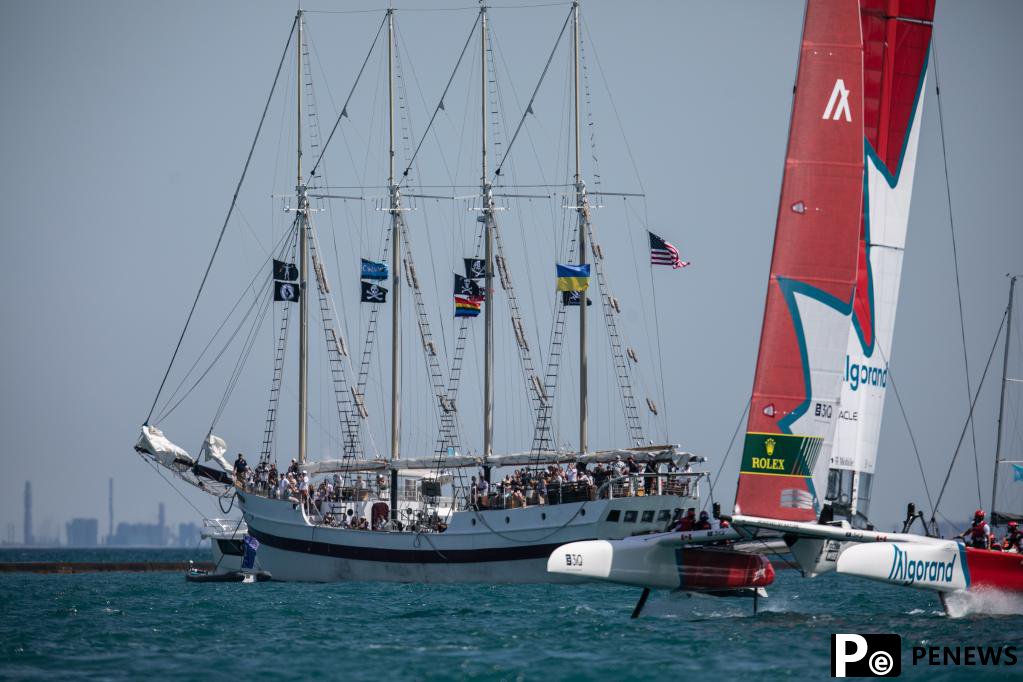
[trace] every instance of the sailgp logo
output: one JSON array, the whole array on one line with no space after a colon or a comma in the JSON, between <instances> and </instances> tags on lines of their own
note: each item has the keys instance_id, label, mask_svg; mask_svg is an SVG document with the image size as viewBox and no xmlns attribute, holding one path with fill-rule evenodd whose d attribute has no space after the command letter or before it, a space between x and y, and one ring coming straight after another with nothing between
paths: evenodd
<instances>
[{"instance_id":1,"label":"sailgp logo","mask_svg":"<svg viewBox=\"0 0 1023 682\"><path fill-rule=\"evenodd\" d=\"M845 87L844 80L839 77L836 81L822 118L825 120L829 119L837 121L843 116L846 122L852 121L850 108L848 98L850 91Z\"/></svg>"},{"instance_id":2,"label":"sailgp logo","mask_svg":"<svg viewBox=\"0 0 1023 682\"><path fill-rule=\"evenodd\" d=\"M938 582L951 583L953 579L955 560L955 555L946 563L937 561L911 560L908 556L908 552L893 544L894 555L888 579L893 582L897 581L910 586L916 581L925 580L929 582Z\"/></svg>"}]
</instances>

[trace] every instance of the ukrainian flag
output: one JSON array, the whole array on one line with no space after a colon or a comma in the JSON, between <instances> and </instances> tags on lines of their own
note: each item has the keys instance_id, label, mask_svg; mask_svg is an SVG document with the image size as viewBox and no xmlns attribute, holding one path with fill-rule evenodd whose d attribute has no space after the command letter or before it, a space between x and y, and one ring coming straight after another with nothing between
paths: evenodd
<instances>
[{"instance_id":1,"label":"ukrainian flag","mask_svg":"<svg viewBox=\"0 0 1023 682\"><path fill-rule=\"evenodd\" d=\"M590 273L590 264L574 265L566 265L558 263L556 267L557 291L576 291L580 292L587 290Z\"/></svg>"}]
</instances>

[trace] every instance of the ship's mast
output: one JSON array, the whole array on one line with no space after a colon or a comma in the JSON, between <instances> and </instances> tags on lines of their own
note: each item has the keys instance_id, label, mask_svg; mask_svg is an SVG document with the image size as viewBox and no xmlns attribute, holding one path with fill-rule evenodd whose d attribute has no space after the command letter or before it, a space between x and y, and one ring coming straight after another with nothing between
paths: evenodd
<instances>
[{"instance_id":1,"label":"ship's mast","mask_svg":"<svg viewBox=\"0 0 1023 682\"><path fill-rule=\"evenodd\" d=\"M573 76L574 98L575 170L575 204L578 215L579 233L578 264L585 264L587 260L586 251L586 239L589 220L589 210L585 184L582 179L581 170L579 84L579 2L573 2ZM588 450L588 378L587 355L587 295L583 290L580 300L579 308L580 314L579 341L580 381L579 450L583 454Z\"/></svg>"},{"instance_id":2,"label":"ship's mast","mask_svg":"<svg viewBox=\"0 0 1023 682\"><path fill-rule=\"evenodd\" d=\"M302 22L303 11L299 9L297 15L296 67L297 135L297 176L296 191L298 203L297 213L299 234L299 307L300 313L299 376L298 435L298 462L305 463L307 454L308 334L307 277L308 246L307 237L308 203L307 189L303 182L302 167Z\"/></svg>"},{"instance_id":3,"label":"ship's mast","mask_svg":"<svg viewBox=\"0 0 1023 682\"><path fill-rule=\"evenodd\" d=\"M389 128L389 170L388 183L390 198L392 257L391 271L392 277L392 337L391 428L391 460L400 459L400 355L401 351L400 322L401 283L400 270L401 259L400 224L400 200L398 188L395 182L394 118L393 47L394 11L392 7L387 11L388 19L388 106Z\"/></svg>"},{"instance_id":4,"label":"ship's mast","mask_svg":"<svg viewBox=\"0 0 1023 682\"><path fill-rule=\"evenodd\" d=\"M999 465L1001 461L1002 431L1004 412L1005 392L1011 333L1014 287L1018 276L1010 276L1010 281L1004 354L1003 359L1003 364L996 443L996 449L991 502L991 514L992 522L996 522L996 507L995 509Z\"/></svg>"},{"instance_id":5,"label":"ship's mast","mask_svg":"<svg viewBox=\"0 0 1023 682\"><path fill-rule=\"evenodd\" d=\"M485 233L485 288L484 317L485 321L484 358L484 441L483 454L485 461L492 455L493 441L493 300L494 295L493 284L493 230L494 212L492 186L488 179L487 162L487 108L488 74L486 53L487 47L487 24L486 5L481 5L481 146L481 191L483 203L483 218Z\"/></svg>"}]
</instances>

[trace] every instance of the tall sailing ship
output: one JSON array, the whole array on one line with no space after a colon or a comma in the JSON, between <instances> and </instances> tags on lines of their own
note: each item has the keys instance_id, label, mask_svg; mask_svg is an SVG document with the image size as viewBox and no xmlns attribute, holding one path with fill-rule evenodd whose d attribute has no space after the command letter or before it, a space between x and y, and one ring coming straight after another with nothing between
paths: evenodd
<instances>
[{"instance_id":1,"label":"tall sailing ship","mask_svg":"<svg viewBox=\"0 0 1023 682\"><path fill-rule=\"evenodd\" d=\"M328 136L312 124L310 45L303 11L297 12L264 113L265 120L289 52L293 50L297 155L294 192L285 207L294 217L253 282L253 319L279 311L271 387L260 459L246 467L229 461L225 442L208 429L198 459L172 443L158 427L163 410L156 410L183 343L178 344L135 449L141 456L220 498L221 507L236 503L244 519L226 529L214 547L216 558L245 532L258 546L256 565L275 579L315 581L364 580L423 582L539 582L580 579L546 572L548 557L557 546L577 540L614 539L665 530L689 508L698 508L702 474L690 467L701 460L673 444L655 445L645 439L640 401L632 386L638 358L614 320L622 305L611 295L591 217L602 196L637 196L589 190L583 174L584 139L582 98L580 7L574 3L512 136L497 150L487 131L495 129L494 61L487 7L482 4L450 78L417 145L405 149L405 170L397 165L399 140L411 140L396 35L396 10L385 11L369 52ZM324 183L326 148L347 125L352 98L382 35L385 42L387 158L386 194L376 206L389 220L380 257L361 259L361 302L371 310L361 360L353 360L343 318L334 301L313 217L325 202L366 201L366 196L341 194ZM571 213L560 263L549 261L550 272L558 274L546 367L537 371L499 228L500 201L553 197ZM413 262L408 218L417 200L468 201L476 216L475 251L464 258L465 274L455 274L454 306L458 331L454 349L442 353L423 298L424 281ZM428 194L428 186L410 182L417 159L472 44L478 45L480 184L474 198ZM569 45L572 172L563 194L530 195L507 183L507 162L561 44ZM506 293L515 353L522 371L533 444L522 453L495 453L495 283ZM628 440L621 448L595 449L590 446L588 340L591 306L602 312L610 352L608 389L618 394ZM389 303L391 315L388 455L380 457L367 445L369 370L378 315ZM336 404L337 442L332 454L310 458L310 308L318 309L323 328L326 393ZM482 449L466 454L458 390L466 341L475 315L483 317ZM573 447L558 447L560 429L554 402L569 317L578 313L578 438ZM298 308L297 440L290 468L277 443L278 412L283 411L290 317ZM402 394L402 348L408 336L402 309L409 301L428 376L428 395ZM440 428L434 453L410 453L402 443L402 419L410 404L428 404ZM255 341L258 323L241 337L242 350L213 423L215 427ZM684 266L675 248L650 232L655 261ZM728 568L732 562L764 575L760 560L712 554L710 563ZM184 338L216 255L215 250L180 338ZM647 396L648 415L658 415L657 402ZM285 467L292 483L272 480ZM239 197L236 189L224 230Z\"/></svg>"}]
</instances>

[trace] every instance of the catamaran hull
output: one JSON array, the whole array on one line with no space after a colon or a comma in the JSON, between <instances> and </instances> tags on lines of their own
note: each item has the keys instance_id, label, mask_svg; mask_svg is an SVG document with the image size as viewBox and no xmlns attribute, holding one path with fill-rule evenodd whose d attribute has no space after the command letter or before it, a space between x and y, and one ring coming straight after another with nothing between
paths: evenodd
<instances>
[{"instance_id":1,"label":"catamaran hull","mask_svg":"<svg viewBox=\"0 0 1023 682\"><path fill-rule=\"evenodd\" d=\"M947 593L990 590L1023 594L1023 554L968 548L953 540L937 543L921 544L905 542L866 544L849 547L838 557L837 572L893 584Z\"/></svg>"},{"instance_id":2,"label":"catamaran hull","mask_svg":"<svg viewBox=\"0 0 1023 682\"><path fill-rule=\"evenodd\" d=\"M774 582L774 568L764 555L739 551L723 546L700 546L700 543L728 540L736 536L732 530L723 530L683 533L666 533L610 541L604 540L575 542L558 547L548 558L547 570L553 575L603 581L646 588L703 592L710 593L762 588Z\"/></svg>"},{"instance_id":3,"label":"catamaran hull","mask_svg":"<svg viewBox=\"0 0 1023 682\"><path fill-rule=\"evenodd\" d=\"M239 493L240 502L250 534L258 540L257 567L272 574L275 580L322 582L351 581L381 581L423 583L485 582L490 583L552 583L579 582L585 578L548 574L546 562L552 551L568 542L605 537L614 538L660 530L666 522L656 520L696 502L685 498L666 496L642 496L503 510L457 512L444 533L382 532L353 530L310 525L297 504ZM618 510L617 520L608 520L608 513Z\"/></svg>"}]
</instances>

